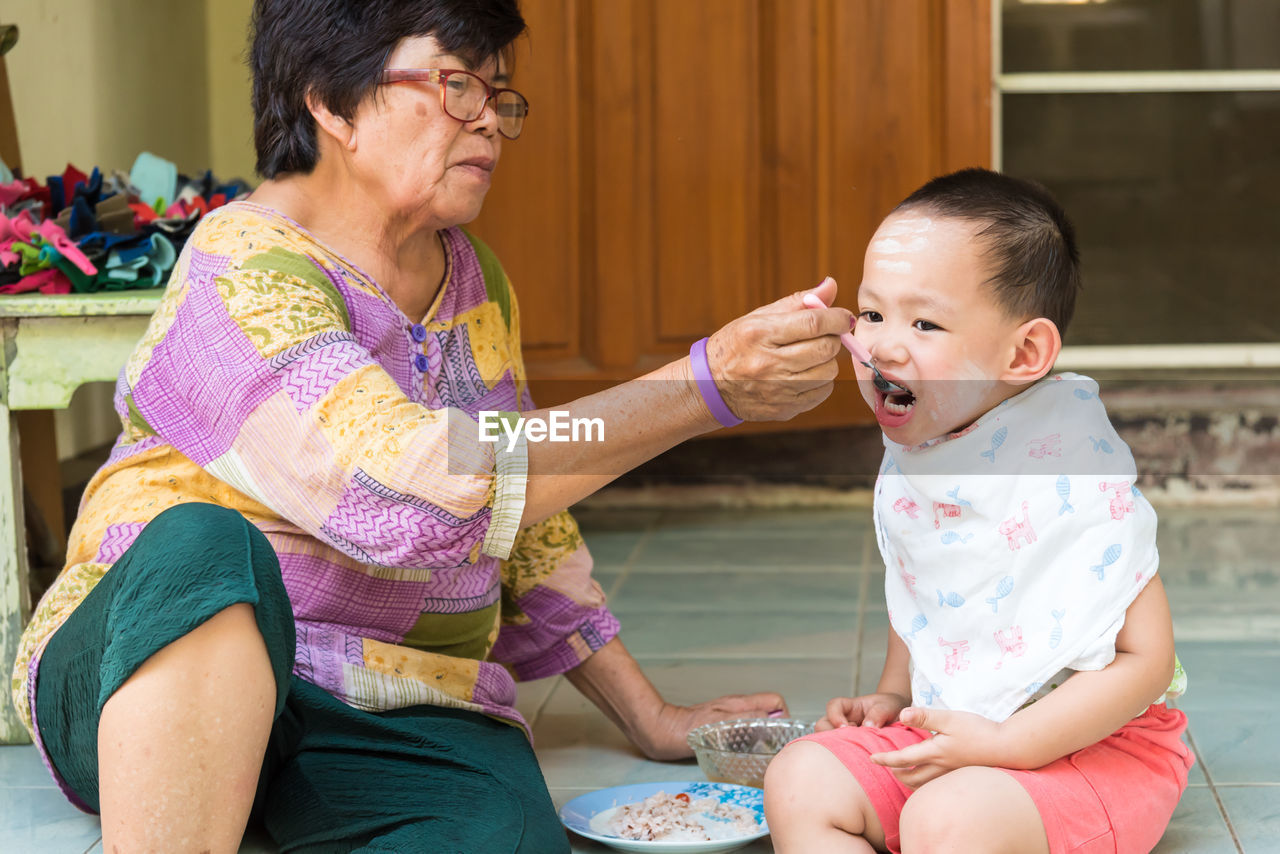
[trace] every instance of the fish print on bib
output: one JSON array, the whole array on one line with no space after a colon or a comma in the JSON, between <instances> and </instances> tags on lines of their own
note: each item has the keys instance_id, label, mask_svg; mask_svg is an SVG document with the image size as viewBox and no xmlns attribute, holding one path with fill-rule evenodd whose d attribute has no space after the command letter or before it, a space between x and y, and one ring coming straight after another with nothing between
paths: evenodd
<instances>
[{"instance_id":1,"label":"fish print on bib","mask_svg":"<svg viewBox=\"0 0 1280 854\"><path fill-rule=\"evenodd\" d=\"M875 526L886 568L886 598L894 629L911 652L913 704L973 712L1000 722L1072 670L1100 670L1113 660L1115 640L1126 610L1158 568L1155 512L1135 487L1136 467L1129 449L1112 428L1092 379L1072 373L1044 379L993 409L964 431L908 448L885 439L886 455L876 487Z\"/></svg>"}]
</instances>

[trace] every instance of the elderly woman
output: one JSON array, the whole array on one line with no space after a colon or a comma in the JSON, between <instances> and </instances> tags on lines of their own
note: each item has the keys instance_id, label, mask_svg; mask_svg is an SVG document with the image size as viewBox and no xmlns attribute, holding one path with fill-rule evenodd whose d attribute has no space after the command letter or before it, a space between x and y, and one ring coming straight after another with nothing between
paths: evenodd
<instances>
[{"instance_id":1,"label":"elderly woman","mask_svg":"<svg viewBox=\"0 0 1280 854\"><path fill-rule=\"evenodd\" d=\"M687 708L665 703L621 644L568 506L674 444L737 419L784 419L818 404L830 392L847 311L802 309L798 294L729 323L687 359L562 408L572 416L604 419L603 440L568 443L482 442L479 412L532 412L519 345L517 302L500 264L482 242L458 226L478 216L504 141L520 136L528 103L507 85L509 47L525 27L515 0L258 0L252 56L259 190L205 218L186 246L150 328L120 375L116 401L124 430L108 461L89 484L69 544L69 565L40 604L22 640L14 696L58 784L76 804L101 814L107 851L235 851L252 809L285 851L555 852L568 850L518 712L513 680L564 674L651 758L686 756L685 733L700 722L785 708L777 694L727 697ZM817 290L828 305L836 294L830 281Z\"/></svg>"}]
</instances>

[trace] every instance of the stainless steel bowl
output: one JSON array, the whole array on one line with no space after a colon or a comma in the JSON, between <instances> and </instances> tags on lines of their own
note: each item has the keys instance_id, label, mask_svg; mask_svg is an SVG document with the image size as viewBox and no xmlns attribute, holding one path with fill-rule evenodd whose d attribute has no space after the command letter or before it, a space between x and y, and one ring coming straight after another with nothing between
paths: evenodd
<instances>
[{"instance_id":1,"label":"stainless steel bowl","mask_svg":"<svg viewBox=\"0 0 1280 854\"><path fill-rule=\"evenodd\" d=\"M700 768L710 781L761 787L767 765L786 743L813 731L813 723L792 719L742 719L708 724L692 730L687 737L688 744L694 751Z\"/></svg>"}]
</instances>

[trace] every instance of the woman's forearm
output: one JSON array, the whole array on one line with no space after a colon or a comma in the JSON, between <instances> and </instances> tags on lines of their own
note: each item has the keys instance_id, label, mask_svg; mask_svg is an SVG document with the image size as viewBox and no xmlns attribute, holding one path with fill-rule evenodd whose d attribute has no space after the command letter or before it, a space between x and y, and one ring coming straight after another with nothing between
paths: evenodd
<instances>
[{"instance_id":1,"label":"woman's forearm","mask_svg":"<svg viewBox=\"0 0 1280 854\"><path fill-rule=\"evenodd\" d=\"M647 753L649 745L645 743L645 736L660 713L664 703L661 696L619 639L615 637L575 668L564 673L573 686L604 713L629 739Z\"/></svg>"},{"instance_id":2,"label":"woman's forearm","mask_svg":"<svg viewBox=\"0 0 1280 854\"><path fill-rule=\"evenodd\" d=\"M615 636L579 665L565 673L570 683L603 712L648 758L662 761L686 758L694 754L687 740L688 732L701 725L724 720L762 717L772 714L786 714L786 704L781 695L771 692L724 696L691 705L677 705L667 702L649 680L619 638Z\"/></svg>"},{"instance_id":3,"label":"woman's forearm","mask_svg":"<svg viewBox=\"0 0 1280 854\"><path fill-rule=\"evenodd\" d=\"M521 527L534 524L576 503L626 472L683 441L715 429L719 426L702 400L692 379L688 358L671 363L647 375L555 408L562 419L597 419L595 429L582 429L576 442L532 441L528 443L529 476ZM541 410L521 414L527 418L550 419L552 410Z\"/></svg>"},{"instance_id":4,"label":"woman's forearm","mask_svg":"<svg viewBox=\"0 0 1280 854\"><path fill-rule=\"evenodd\" d=\"M528 447L528 482L521 522L524 527L561 511L631 469L682 442L720 426L699 391L689 358L682 358L640 378L556 408L562 420L598 419L604 434L569 442L529 442ZM730 322L710 336L706 346L707 368L729 413L743 420L786 420L821 403L832 392L838 371L836 358L842 351L839 337L850 329L851 316L847 310L806 308L802 293L796 293ZM835 281L828 279L810 292L829 305L835 298ZM549 420L551 409L522 414Z\"/></svg>"}]
</instances>

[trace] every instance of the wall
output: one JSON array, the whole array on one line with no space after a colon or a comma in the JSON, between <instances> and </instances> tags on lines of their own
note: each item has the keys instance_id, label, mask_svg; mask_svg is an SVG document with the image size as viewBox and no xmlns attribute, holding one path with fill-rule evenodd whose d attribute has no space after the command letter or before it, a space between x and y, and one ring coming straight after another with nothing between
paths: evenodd
<instances>
[{"instance_id":1,"label":"wall","mask_svg":"<svg viewBox=\"0 0 1280 854\"><path fill-rule=\"evenodd\" d=\"M0 12L4 23L16 23L20 29L20 43L6 57L24 173L41 178L62 172L68 162L87 172L94 166L127 171L143 149L174 161L181 172L195 173L211 167L219 177L254 179L249 74L243 62L251 0L9 0ZM68 410L55 414L59 454L64 458L111 441L120 428L111 406L112 384L93 384L80 389Z\"/></svg>"},{"instance_id":2,"label":"wall","mask_svg":"<svg viewBox=\"0 0 1280 854\"><path fill-rule=\"evenodd\" d=\"M209 0L205 4L205 52L208 93L209 166L218 177L255 181L252 133L251 86L250 73L245 62L247 47L247 29L253 0Z\"/></svg>"},{"instance_id":3,"label":"wall","mask_svg":"<svg viewBox=\"0 0 1280 854\"><path fill-rule=\"evenodd\" d=\"M26 174L40 177L61 172L69 161L87 172L93 165L128 171L139 151L147 150L173 161L188 174L210 168L220 177L253 179L252 124L249 75L244 60L251 0L9 0L0 12L5 22L20 26L20 41L6 59Z\"/></svg>"},{"instance_id":4,"label":"wall","mask_svg":"<svg viewBox=\"0 0 1280 854\"><path fill-rule=\"evenodd\" d=\"M4 17L20 27L20 42L6 58L26 173L39 176L60 172L68 161L87 171L93 165L127 170L143 148L175 161L181 170L201 168L209 161L208 67L205 58L204 20L206 3L155 0L19 0L5 4Z\"/></svg>"}]
</instances>

